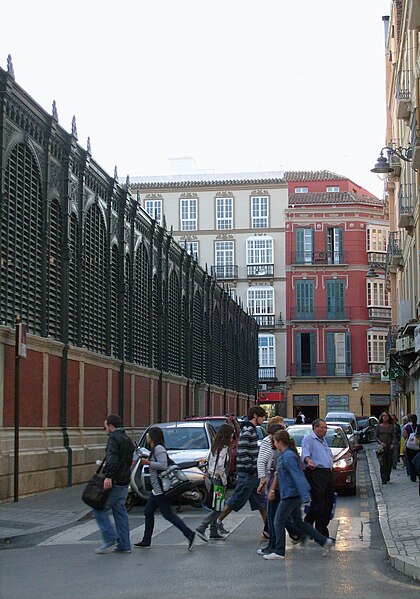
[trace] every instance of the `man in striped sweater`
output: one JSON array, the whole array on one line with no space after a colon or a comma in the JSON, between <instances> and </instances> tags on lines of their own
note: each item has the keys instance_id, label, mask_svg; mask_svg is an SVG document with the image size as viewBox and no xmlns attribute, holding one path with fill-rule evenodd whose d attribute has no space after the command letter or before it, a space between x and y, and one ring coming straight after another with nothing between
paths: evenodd
<instances>
[{"instance_id":1,"label":"man in striped sweater","mask_svg":"<svg viewBox=\"0 0 420 599\"><path fill-rule=\"evenodd\" d=\"M247 420L242 427L241 433L238 444L236 459L236 465L238 478L236 487L230 499L226 500L226 506L217 521L218 526L221 526L224 519L232 511L240 511L248 500L252 510L259 510L264 523L266 518L266 505L265 496L257 493L257 489L259 484L259 479L257 473L257 460L259 451L257 434L255 426L262 424L266 416L265 410L259 406L253 406L248 409Z\"/></svg>"}]
</instances>

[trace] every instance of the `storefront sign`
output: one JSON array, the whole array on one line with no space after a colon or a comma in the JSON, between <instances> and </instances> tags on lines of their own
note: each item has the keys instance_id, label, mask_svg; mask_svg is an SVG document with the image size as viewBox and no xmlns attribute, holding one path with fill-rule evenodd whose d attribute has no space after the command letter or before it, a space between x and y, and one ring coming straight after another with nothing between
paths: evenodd
<instances>
[{"instance_id":1,"label":"storefront sign","mask_svg":"<svg viewBox=\"0 0 420 599\"><path fill-rule=\"evenodd\" d=\"M314 405L318 405L319 403L319 396L317 395L293 395L293 405L296 406Z\"/></svg>"},{"instance_id":2,"label":"storefront sign","mask_svg":"<svg viewBox=\"0 0 420 599\"><path fill-rule=\"evenodd\" d=\"M282 391L278 392L270 391L260 391L258 394L258 399L259 403L270 403L284 401L284 392Z\"/></svg>"},{"instance_id":3,"label":"storefront sign","mask_svg":"<svg viewBox=\"0 0 420 599\"><path fill-rule=\"evenodd\" d=\"M371 405L375 405L388 406L390 403L390 395L370 395L370 401Z\"/></svg>"},{"instance_id":4,"label":"storefront sign","mask_svg":"<svg viewBox=\"0 0 420 599\"><path fill-rule=\"evenodd\" d=\"M349 395L327 395L327 411L331 411L337 409L345 411L349 409Z\"/></svg>"}]
</instances>

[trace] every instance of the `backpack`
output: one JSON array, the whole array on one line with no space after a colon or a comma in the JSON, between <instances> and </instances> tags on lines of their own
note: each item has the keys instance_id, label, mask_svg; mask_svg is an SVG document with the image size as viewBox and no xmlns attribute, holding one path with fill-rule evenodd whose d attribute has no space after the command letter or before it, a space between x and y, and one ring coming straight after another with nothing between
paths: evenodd
<instances>
[{"instance_id":1,"label":"backpack","mask_svg":"<svg viewBox=\"0 0 420 599\"><path fill-rule=\"evenodd\" d=\"M416 436L416 432L413 430L413 426L411 423L410 427L411 426L412 431L407 440L406 444L406 448L413 450L418 450L420 449L419 440Z\"/></svg>"}]
</instances>

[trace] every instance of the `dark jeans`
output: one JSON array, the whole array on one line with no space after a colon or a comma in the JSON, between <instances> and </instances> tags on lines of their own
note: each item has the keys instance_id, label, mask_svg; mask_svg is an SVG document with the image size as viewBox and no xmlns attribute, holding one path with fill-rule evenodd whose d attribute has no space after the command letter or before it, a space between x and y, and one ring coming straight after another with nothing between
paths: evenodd
<instances>
[{"instance_id":1,"label":"dark jeans","mask_svg":"<svg viewBox=\"0 0 420 599\"><path fill-rule=\"evenodd\" d=\"M417 474L416 469L412 463L413 458L416 456L419 450L414 450L406 447L405 450L406 459L407 463L407 472L410 476L411 481L415 482Z\"/></svg>"},{"instance_id":2,"label":"dark jeans","mask_svg":"<svg viewBox=\"0 0 420 599\"><path fill-rule=\"evenodd\" d=\"M274 551L276 543L276 536L275 531L274 520L278 507L280 503L280 496L277 490L275 494L275 499L267 504L267 518L268 530L270 537L267 547L269 550ZM290 536L293 535L293 537L297 539L300 538L300 534L298 530L294 527L293 522L289 517L285 524L285 527Z\"/></svg>"},{"instance_id":3,"label":"dark jeans","mask_svg":"<svg viewBox=\"0 0 420 599\"><path fill-rule=\"evenodd\" d=\"M311 505L308 513L305 518L305 523L314 524L317 531L326 537L329 536L328 526L330 519L330 515L332 511L334 498L334 485L333 474L331 470L324 468L318 468L312 469L306 468L305 475L311 487Z\"/></svg>"},{"instance_id":4,"label":"dark jeans","mask_svg":"<svg viewBox=\"0 0 420 599\"><path fill-rule=\"evenodd\" d=\"M381 480L383 484L384 483L389 482L392 468L393 458L393 449L388 448L384 448L384 451L381 456L380 467Z\"/></svg>"},{"instance_id":5,"label":"dark jeans","mask_svg":"<svg viewBox=\"0 0 420 599\"><path fill-rule=\"evenodd\" d=\"M285 556L285 525L288 519L290 518L296 531L298 532L303 540L307 537L314 539L319 544L323 546L327 540L326 536L321 534L309 524L302 521L301 514L301 501L299 496L281 500L276 512L274 520L274 524L276 537L276 542L274 551L279 555Z\"/></svg>"},{"instance_id":6,"label":"dark jeans","mask_svg":"<svg viewBox=\"0 0 420 599\"><path fill-rule=\"evenodd\" d=\"M152 492L149 497L144 511L145 519L145 527L143 541L149 544L151 543L155 520L154 515L156 510L159 509L163 517L179 529L188 540L194 534L192 530L186 526L184 522L175 514L172 511L171 505L164 495L154 495Z\"/></svg>"}]
</instances>

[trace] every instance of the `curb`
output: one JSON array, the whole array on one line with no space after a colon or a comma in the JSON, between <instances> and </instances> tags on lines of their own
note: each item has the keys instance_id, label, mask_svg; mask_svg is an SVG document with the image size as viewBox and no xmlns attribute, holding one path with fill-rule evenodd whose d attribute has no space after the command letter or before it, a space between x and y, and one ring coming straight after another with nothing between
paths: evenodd
<instances>
[{"instance_id":1,"label":"curb","mask_svg":"<svg viewBox=\"0 0 420 599\"><path fill-rule=\"evenodd\" d=\"M389 523L387 506L381 488L381 483L374 465L372 451L366 451L367 460L372 484L379 516L379 522L385 543L389 561L392 567L406 575L420 581L420 564L413 560L405 556L401 556L398 551L393 537Z\"/></svg>"}]
</instances>

